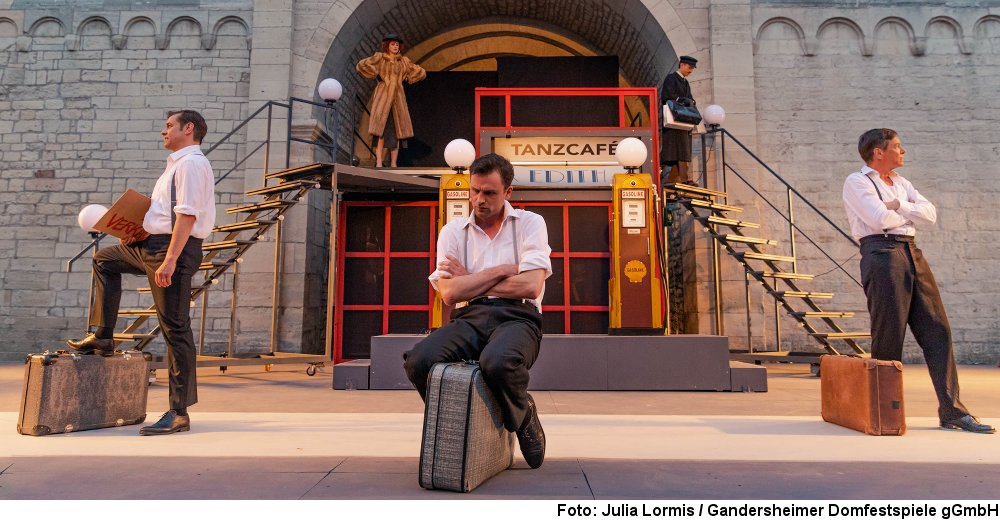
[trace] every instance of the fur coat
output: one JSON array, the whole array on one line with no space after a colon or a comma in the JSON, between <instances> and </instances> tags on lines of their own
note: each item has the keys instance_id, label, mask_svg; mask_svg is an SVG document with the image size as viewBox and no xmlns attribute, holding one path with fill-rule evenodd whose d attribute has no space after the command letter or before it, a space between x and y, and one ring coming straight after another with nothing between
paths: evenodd
<instances>
[{"instance_id":1,"label":"fur coat","mask_svg":"<svg viewBox=\"0 0 1000 520\"><path fill-rule=\"evenodd\" d=\"M369 134L382 137L391 109L398 140L412 137L414 133L403 88L403 80L411 84L426 78L426 72L423 68L413 63L407 58L399 54L394 55L378 51L375 54L358 62L356 69L365 78L377 80L370 107Z\"/></svg>"}]
</instances>

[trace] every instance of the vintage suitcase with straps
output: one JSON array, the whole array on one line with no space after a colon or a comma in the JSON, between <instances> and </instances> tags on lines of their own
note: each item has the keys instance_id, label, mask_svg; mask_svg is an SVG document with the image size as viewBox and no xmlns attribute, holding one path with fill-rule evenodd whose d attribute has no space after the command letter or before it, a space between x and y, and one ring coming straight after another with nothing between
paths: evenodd
<instances>
[{"instance_id":1,"label":"vintage suitcase with straps","mask_svg":"<svg viewBox=\"0 0 1000 520\"><path fill-rule=\"evenodd\" d=\"M18 433L35 436L137 424L145 421L148 387L148 369L146 357L140 351L120 351L107 355L70 353L65 351L27 355L21 403L17 427Z\"/></svg>"},{"instance_id":2,"label":"vintage suitcase with straps","mask_svg":"<svg viewBox=\"0 0 1000 520\"><path fill-rule=\"evenodd\" d=\"M872 435L903 435L906 429L903 396L902 364L898 361L887 361L851 356L823 355L820 360L822 416L825 421Z\"/></svg>"}]
</instances>

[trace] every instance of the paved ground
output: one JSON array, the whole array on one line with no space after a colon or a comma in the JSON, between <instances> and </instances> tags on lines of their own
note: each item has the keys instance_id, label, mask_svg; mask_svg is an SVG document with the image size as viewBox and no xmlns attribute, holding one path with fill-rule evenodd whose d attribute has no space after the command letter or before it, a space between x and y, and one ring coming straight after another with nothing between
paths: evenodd
<instances>
[{"instance_id":1,"label":"paved ground","mask_svg":"<svg viewBox=\"0 0 1000 520\"><path fill-rule=\"evenodd\" d=\"M771 366L768 393L662 392L534 392L550 444L545 465L530 471L519 457L513 466L469 495L421 490L416 477L422 405L413 391L331 391L329 372L308 378L300 366L279 366L267 374L261 368L203 369L199 372L201 403L192 409L192 432L148 439L137 435L137 426L35 438L17 435L15 428L24 365L0 363L0 425L0 479L0 499L25 499L67 499L582 499L997 499L1000 482L1000 436L945 431L936 427L934 396L923 366L907 367L905 385L909 432L903 437L871 437L822 422L819 418L819 381L802 366ZM965 403L985 420L1000 425L1000 368L962 366L960 373ZM150 421L166 410L166 385L162 380L149 388Z\"/></svg>"}]
</instances>

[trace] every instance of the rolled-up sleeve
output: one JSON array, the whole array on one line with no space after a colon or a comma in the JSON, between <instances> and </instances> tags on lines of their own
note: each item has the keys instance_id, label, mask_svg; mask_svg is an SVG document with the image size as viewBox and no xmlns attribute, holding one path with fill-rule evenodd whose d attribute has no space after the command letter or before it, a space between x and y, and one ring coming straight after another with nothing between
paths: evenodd
<instances>
[{"instance_id":1,"label":"rolled-up sleeve","mask_svg":"<svg viewBox=\"0 0 1000 520\"><path fill-rule=\"evenodd\" d=\"M551 250L548 241L547 229L543 218L537 214L526 212L522 216L524 232L520 249L519 272L524 272L537 269L544 269L547 279L552 273L552 267L550 258Z\"/></svg>"},{"instance_id":2,"label":"rolled-up sleeve","mask_svg":"<svg viewBox=\"0 0 1000 520\"><path fill-rule=\"evenodd\" d=\"M458 237L460 233L461 228L454 223L450 223L442 228L438 238L435 269L428 277L428 279L434 289L438 291L438 281L447 274L436 267L450 255L459 258L459 248L460 246Z\"/></svg>"},{"instance_id":3,"label":"rolled-up sleeve","mask_svg":"<svg viewBox=\"0 0 1000 520\"><path fill-rule=\"evenodd\" d=\"M209 207L211 201L206 199L213 196L213 174L210 166L203 156L199 155L182 161L178 164L174 174L174 179L176 186L176 203L174 207L174 213L194 216L196 220L202 216L203 208Z\"/></svg>"}]
</instances>

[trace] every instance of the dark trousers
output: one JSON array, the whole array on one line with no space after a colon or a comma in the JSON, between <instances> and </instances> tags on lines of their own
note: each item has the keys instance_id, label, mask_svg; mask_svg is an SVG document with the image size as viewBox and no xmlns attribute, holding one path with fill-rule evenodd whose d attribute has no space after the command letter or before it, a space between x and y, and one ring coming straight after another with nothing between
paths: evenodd
<instances>
[{"instance_id":1,"label":"dark trousers","mask_svg":"<svg viewBox=\"0 0 1000 520\"><path fill-rule=\"evenodd\" d=\"M496 398L502 411L506 430L513 431L519 429L528 412L527 389L529 379L529 370L537 358L541 337L542 316L531 303L517 303L497 299L480 302L453 311L451 322L434 331L404 355L404 367L408 377L422 398L426 399L427 379L433 364L466 360L478 360L486 383Z\"/></svg>"},{"instance_id":2,"label":"dark trousers","mask_svg":"<svg viewBox=\"0 0 1000 520\"><path fill-rule=\"evenodd\" d=\"M196 351L190 319L190 305L192 277L198 270L202 257L202 240L190 237L180 256L169 287L161 288L155 284L155 273L164 259L171 239L171 234L152 235L145 240L129 245L121 245L101 249L94 257L95 299L90 318L90 325L112 329L116 324L121 297L121 274L144 275L148 278L156 309L156 314L167 348L170 405L171 409L182 409L197 403L196 376Z\"/></svg>"},{"instance_id":3,"label":"dark trousers","mask_svg":"<svg viewBox=\"0 0 1000 520\"><path fill-rule=\"evenodd\" d=\"M882 360L901 360L906 328L908 324L923 353L939 403L939 416L941 420L951 420L970 414L959 399L959 386L951 339L951 331L935 279L922 253L911 237L896 235L872 235L861 240L861 276L871 318L872 357Z\"/></svg>"}]
</instances>

